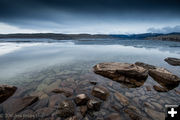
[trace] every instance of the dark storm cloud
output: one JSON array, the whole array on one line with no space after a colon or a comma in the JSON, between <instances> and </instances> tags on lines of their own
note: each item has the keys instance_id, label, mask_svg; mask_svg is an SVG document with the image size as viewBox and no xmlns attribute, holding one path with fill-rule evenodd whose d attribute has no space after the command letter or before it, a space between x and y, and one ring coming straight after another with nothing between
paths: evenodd
<instances>
[{"instance_id":1,"label":"dark storm cloud","mask_svg":"<svg viewBox=\"0 0 180 120\"><path fill-rule=\"evenodd\" d=\"M94 14L99 14L97 13L104 14L109 13L111 14L116 13L117 15L123 13L131 12L135 12L144 13L153 12L154 14L164 12L169 12L173 14L177 14L180 13L180 4L179 0L0 0L0 15L1 19L4 18L12 18L21 17L19 18L28 17L35 17L39 18L50 15L53 10L55 11L59 11L60 13L66 11L71 13L84 14L89 14L87 13Z\"/></svg>"},{"instance_id":2,"label":"dark storm cloud","mask_svg":"<svg viewBox=\"0 0 180 120\"><path fill-rule=\"evenodd\" d=\"M80 25L90 25L94 23L94 25L101 23L110 23L114 24L122 22L122 23L135 22L156 22L163 21L168 22L170 21L176 23L180 18L180 4L179 0L0 0L0 22L7 23L5 24L17 26L21 28L46 28L54 28L56 27L61 28L72 27L72 26L76 27Z\"/></svg>"}]
</instances>

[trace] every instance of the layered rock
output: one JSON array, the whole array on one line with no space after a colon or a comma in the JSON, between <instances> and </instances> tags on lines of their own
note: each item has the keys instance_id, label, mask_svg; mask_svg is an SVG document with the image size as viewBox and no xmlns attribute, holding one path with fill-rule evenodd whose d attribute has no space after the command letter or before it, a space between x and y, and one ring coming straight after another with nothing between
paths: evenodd
<instances>
[{"instance_id":1,"label":"layered rock","mask_svg":"<svg viewBox=\"0 0 180 120\"><path fill-rule=\"evenodd\" d=\"M18 87L7 85L0 85L0 104L6 100L15 93L15 92L17 88Z\"/></svg>"},{"instance_id":2,"label":"layered rock","mask_svg":"<svg viewBox=\"0 0 180 120\"><path fill-rule=\"evenodd\" d=\"M138 66L138 65L126 63L121 63L111 62L109 63L100 63L94 66L94 72L103 76L111 79L115 81L120 82L129 83L137 86L141 86L144 83L148 76L148 71L142 67Z\"/></svg>"},{"instance_id":3,"label":"layered rock","mask_svg":"<svg viewBox=\"0 0 180 120\"><path fill-rule=\"evenodd\" d=\"M109 95L109 91L104 87L102 86L94 86L92 90L92 93L91 94L96 97L102 100L106 100Z\"/></svg>"},{"instance_id":4,"label":"layered rock","mask_svg":"<svg viewBox=\"0 0 180 120\"><path fill-rule=\"evenodd\" d=\"M176 58L173 58L169 57L165 59L164 60L169 64L175 66L180 66L180 59Z\"/></svg>"}]
</instances>

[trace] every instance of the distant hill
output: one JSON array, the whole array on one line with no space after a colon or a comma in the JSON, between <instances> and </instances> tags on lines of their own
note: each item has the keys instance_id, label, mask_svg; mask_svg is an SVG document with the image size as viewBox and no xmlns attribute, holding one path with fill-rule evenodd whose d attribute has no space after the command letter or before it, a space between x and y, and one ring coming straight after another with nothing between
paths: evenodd
<instances>
[{"instance_id":1,"label":"distant hill","mask_svg":"<svg viewBox=\"0 0 180 120\"><path fill-rule=\"evenodd\" d=\"M169 33L171 34L166 34L160 35L153 37L152 36L150 37L145 38L148 40L160 40L169 41L173 41L180 42L180 33Z\"/></svg>"},{"instance_id":2,"label":"distant hill","mask_svg":"<svg viewBox=\"0 0 180 120\"><path fill-rule=\"evenodd\" d=\"M137 39L154 40L162 40L175 41L180 42L180 33L171 33L167 34L153 33L135 34L125 35L116 35L110 34L112 35L104 34L97 34L93 35L89 34L63 34L45 33L37 33L33 34L0 34L0 39L15 38L21 39L25 38L24 39L44 38L58 40L90 40L96 39L94 40L101 39Z\"/></svg>"}]
</instances>

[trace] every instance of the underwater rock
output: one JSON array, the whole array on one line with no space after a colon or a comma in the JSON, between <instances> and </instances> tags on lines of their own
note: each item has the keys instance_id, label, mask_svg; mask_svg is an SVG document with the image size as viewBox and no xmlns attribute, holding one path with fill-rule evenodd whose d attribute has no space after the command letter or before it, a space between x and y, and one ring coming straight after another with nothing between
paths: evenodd
<instances>
[{"instance_id":1,"label":"underwater rock","mask_svg":"<svg viewBox=\"0 0 180 120\"><path fill-rule=\"evenodd\" d=\"M160 112L156 111L154 111L154 110L149 108L145 108L145 112L154 120L164 120L165 118L165 113Z\"/></svg>"},{"instance_id":2,"label":"underwater rock","mask_svg":"<svg viewBox=\"0 0 180 120\"><path fill-rule=\"evenodd\" d=\"M11 96L14 94L17 89L17 87L8 85L0 85L0 104L6 100Z\"/></svg>"},{"instance_id":3,"label":"underwater rock","mask_svg":"<svg viewBox=\"0 0 180 120\"><path fill-rule=\"evenodd\" d=\"M55 93L62 93L67 97L69 97L73 95L73 89L65 87L61 88L58 88L53 90L52 92Z\"/></svg>"},{"instance_id":4,"label":"underwater rock","mask_svg":"<svg viewBox=\"0 0 180 120\"><path fill-rule=\"evenodd\" d=\"M64 101L59 104L59 109L58 107L59 111L59 114L57 114L61 117L64 117L65 118L73 116L75 113L75 107L72 101L68 100L66 100Z\"/></svg>"},{"instance_id":5,"label":"underwater rock","mask_svg":"<svg viewBox=\"0 0 180 120\"><path fill-rule=\"evenodd\" d=\"M162 87L155 85L152 87L158 92L167 92L169 90L164 87Z\"/></svg>"},{"instance_id":6,"label":"underwater rock","mask_svg":"<svg viewBox=\"0 0 180 120\"><path fill-rule=\"evenodd\" d=\"M148 71L142 67L135 65L136 64L122 63L111 62L109 63L100 63L94 66L94 72L97 74L99 74L103 76L111 79L115 81L120 82L128 83L138 86L144 85L143 84L147 78L148 76Z\"/></svg>"},{"instance_id":7,"label":"underwater rock","mask_svg":"<svg viewBox=\"0 0 180 120\"><path fill-rule=\"evenodd\" d=\"M165 61L169 64L175 66L180 66L180 59L176 58L173 58L169 57L163 60Z\"/></svg>"},{"instance_id":8,"label":"underwater rock","mask_svg":"<svg viewBox=\"0 0 180 120\"><path fill-rule=\"evenodd\" d=\"M19 112L25 108L32 105L33 104L38 101L38 97L34 96L27 96L29 97L19 98L15 98L3 104L3 108L6 113L12 113L13 114Z\"/></svg>"},{"instance_id":9,"label":"underwater rock","mask_svg":"<svg viewBox=\"0 0 180 120\"><path fill-rule=\"evenodd\" d=\"M89 110L90 109L95 111L99 111L100 110L101 102L96 100L89 100L87 104Z\"/></svg>"},{"instance_id":10,"label":"underwater rock","mask_svg":"<svg viewBox=\"0 0 180 120\"><path fill-rule=\"evenodd\" d=\"M94 86L91 93L92 95L102 100L106 100L109 95L109 92L105 87L101 86Z\"/></svg>"},{"instance_id":11,"label":"underwater rock","mask_svg":"<svg viewBox=\"0 0 180 120\"><path fill-rule=\"evenodd\" d=\"M83 117L84 116L85 116L88 110L87 106L80 106L80 111Z\"/></svg>"},{"instance_id":12,"label":"underwater rock","mask_svg":"<svg viewBox=\"0 0 180 120\"><path fill-rule=\"evenodd\" d=\"M122 93L117 92L114 94L116 99L124 106L128 105L129 103L128 98L121 94Z\"/></svg>"},{"instance_id":13,"label":"underwater rock","mask_svg":"<svg viewBox=\"0 0 180 120\"><path fill-rule=\"evenodd\" d=\"M119 114L117 113L113 113L111 114L104 118L106 119L103 120L123 120Z\"/></svg>"}]
</instances>

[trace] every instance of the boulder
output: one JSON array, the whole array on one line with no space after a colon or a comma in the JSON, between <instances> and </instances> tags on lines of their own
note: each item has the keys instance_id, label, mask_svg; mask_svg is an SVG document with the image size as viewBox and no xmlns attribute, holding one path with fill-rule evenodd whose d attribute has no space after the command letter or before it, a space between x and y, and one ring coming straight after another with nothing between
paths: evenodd
<instances>
[{"instance_id":1,"label":"boulder","mask_svg":"<svg viewBox=\"0 0 180 120\"><path fill-rule=\"evenodd\" d=\"M85 94L80 94L76 96L75 99L75 103L78 105L86 105L88 100L89 100L89 97Z\"/></svg>"},{"instance_id":2,"label":"boulder","mask_svg":"<svg viewBox=\"0 0 180 120\"><path fill-rule=\"evenodd\" d=\"M94 110L95 111L99 111L100 110L101 102L96 100L89 100L87 104L88 109Z\"/></svg>"},{"instance_id":3,"label":"boulder","mask_svg":"<svg viewBox=\"0 0 180 120\"><path fill-rule=\"evenodd\" d=\"M122 93L116 92L115 94L115 98L124 106L130 105L129 104L128 98L121 94Z\"/></svg>"},{"instance_id":4,"label":"boulder","mask_svg":"<svg viewBox=\"0 0 180 120\"><path fill-rule=\"evenodd\" d=\"M137 86L141 86L144 83L148 76L148 71L142 67L135 65L136 64L122 63L111 62L109 63L100 63L94 66L94 72L97 74L99 74L103 76L111 79L115 81L120 82L129 83Z\"/></svg>"},{"instance_id":5,"label":"boulder","mask_svg":"<svg viewBox=\"0 0 180 120\"><path fill-rule=\"evenodd\" d=\"M106 100L109 95L109 92L105 87L101 86L94 86L91 93L92 95L102 100Z\"/></svg>"},{"instance_id":6,"label":"boulder","mask_svg":"<svg viewBox=\"0 0 180 120\"><path fill-rule=\"evenodd\" d=\"M152 87L158 92L168 92L168 89L167 88L155 85Z\"/></svg>"},{"instance_id":7,"label":"boulder","mask_svg":"<svg viewBox=\"0 0 180 120\"><path fill-rule=\"evenodd\" d=\"M59 104L59 109L58 107L59 111L59 114L57 114L61 117L65 118L73 116L75 113L75 107L73 102L69 100L66 100L64 101Z\"/></svg>"},{"instance_id":8,"label":"boulder","mask_svg":"<svg viewBox=\"0 0 180 120\"><path fill-rule=\"evenodd\" d=\"M155 69L150 69L149 71L149 75L156 81L163 86L168 88L171 89L179 85L180 81L180 78L167 70L164 68L157 68Z\"/></svg>"},{"instance_id":9,"label":"boulder","mask_svg":"<svg viewBox=\"0 0 180 120\"><path fill-rule=\"evenodd\" d=\"M66 120L78 120L77 116L73 116L71 117L64 119Z\"/></svg>"},{"instance_id":10,"label":"boulder","mask_svg":"<svg viewBox=\"0 0 180 120\"><path fill-rule=\"evenodd\" d=\"M13 114L19 112L27 107L32 105L34 103L38 101L38 97L34 96L27 96L29 97L20 98L16 98L9 100L11 101L6 102L3 104L3 108L6 113L12 113Z\"/></svg>"},{"instance_id":11,"label":"boulder","mask_svg":"<svg viewBox=\"0 0 180 120\"><path fill-rule=\"evenodd\" d=\"M0 85L0 104L6 100L11 96L14 94L17 89L17 87L8 85Z\"/></svg>"},{"instance_id":12,"label":"boulder","mask_svg":"<svg viewBox=\"0 0 180 120\"><path fill-rule=\"evenodd\" d=\"M165 59L164 60L169 64L175 66L180 66L180 59L176 58L173 58L169 57Z\"/></svg>"}]
</instances>

